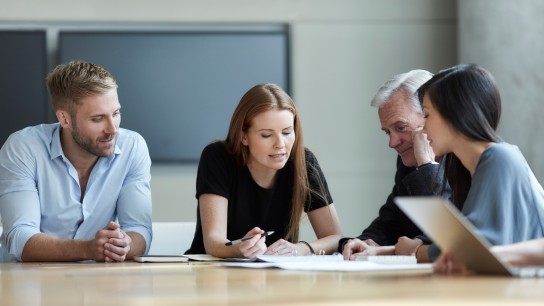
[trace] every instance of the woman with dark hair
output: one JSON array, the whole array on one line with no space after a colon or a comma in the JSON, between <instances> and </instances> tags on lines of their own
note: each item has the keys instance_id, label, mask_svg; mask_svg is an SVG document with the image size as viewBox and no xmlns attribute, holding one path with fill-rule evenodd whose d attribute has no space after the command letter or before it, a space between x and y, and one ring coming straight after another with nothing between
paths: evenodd
<instances>
[{"instance_id":1,"label":"woman with dark hair","mask_svg":"<svg viewBox=\"0 0 544 306\"><path fill-rule=\"evenodd\" d=\"M250 89L241 99L233 114L226 140L209 144L202 152L197 175L197 195L198 203L196 232L191 248L186 252L192 254L208 254L219 257L242 257L251 258L263 254L277 255L310 254L320 251L330 254L336 250L338 241L342 235L339 222L325 178L313 153L304 147L302 131L299 117L292 99L276 84L260 84ZM318 239L312 242L298 241L299 227L304 212L306 212ZM226 246L228 242L243 237L250 238L240 243ZM264 231L275 231L271 236L263 237Z\"/></svg>"},{"instance_id":2,"label":"woman with dark hair","mask_svg":"<svg viewBox=\"0 0 544 306\"><path fill-rule=\"evenodd\" d=\"M426 119L424 130L436 155L442 157L441 163L444 168L444 182L449 182L452 190L452 200L472 224L494 245L511 244L544 236L544 192L519 149L515 146L502 141L496 133L501 114L501 98L494 79L491 74L480 66L473 65L460 65L441 71L419 88L418 93ZM441 252L434 244L418 248L418 261L434 261Z\"/></svg>"}]
</instances>

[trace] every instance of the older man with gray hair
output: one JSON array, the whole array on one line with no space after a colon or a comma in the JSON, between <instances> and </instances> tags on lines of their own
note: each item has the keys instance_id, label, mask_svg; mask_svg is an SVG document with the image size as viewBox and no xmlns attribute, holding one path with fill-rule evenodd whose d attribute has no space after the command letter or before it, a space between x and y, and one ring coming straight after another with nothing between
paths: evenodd
<instances>
[{"instance_id":1,"label":"older man with gray hair","mask_svg":"<svg viewBox=\"0 0 544 306\"><path fill-rule=\"evenodd\" d=\"M395 177L395 184L385 203L380 209L378 217L356 238L342 238L339 242L339 252L342 252L345 259L355 259L355 254L376 255L410 254L416 251L422 243L430 243L421 231L393 202L395 197L400 196L449 195L449 189L439 190L440 184L436 181L440 167L435 161L435 157L425 134L421 132L425 119L416 92L419 87L433 76L430 72L423 70L413 70L406 73L397 75L381 86L371 102L371 106L377 108L382 129L389 138L389 147L398 152L397 169Z\"/></svg>"}]
</instances>

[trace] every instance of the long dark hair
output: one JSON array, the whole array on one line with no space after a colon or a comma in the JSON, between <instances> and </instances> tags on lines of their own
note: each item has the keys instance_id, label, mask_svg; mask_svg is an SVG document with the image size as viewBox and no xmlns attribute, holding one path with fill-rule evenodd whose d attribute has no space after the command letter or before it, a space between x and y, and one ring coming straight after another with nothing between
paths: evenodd
<instances>
[{"instance_id":1,"label":"long dark hair","mask_svg":"<svg viewBox=\"0 0 544 306\"><path fill-rule=\"evenodd\" d=\"M433 106L445 121L449 123L459 132L467 137L478 141L495 142L499 141L496 131L499 124L501 113L501 98L494 78L487 70L475 64L462 64L442 71L435 75L418 89L417 94L421 104L423 101L423 96L427 95ZM441 164L445 167L443 184L449 183L452 190L453 201L457 207L461 209L471 187L471 175L461 162L453 153L443 155Z\"/></svg>"}]
</instances>

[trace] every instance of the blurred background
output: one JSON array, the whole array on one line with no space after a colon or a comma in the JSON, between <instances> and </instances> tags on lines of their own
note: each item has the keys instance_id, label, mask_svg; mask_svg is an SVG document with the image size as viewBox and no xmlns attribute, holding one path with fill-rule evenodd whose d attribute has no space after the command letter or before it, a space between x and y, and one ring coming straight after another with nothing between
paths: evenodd
<instances>
[{"instance_id":1,"label":"blurred background","mask_svg":"<svg viewBox=\"0 0 544 306\"><path fill-rule=\"evenodd\" d=\"M489 70L497 78L503 101L503 114L500 130L504 140L518 145L541 183L544 178L544 161L541 157L544 146L540 133L544 127L544 35L544 1L534 0L287 0L154 0L77 1L69 0L24 0L12 1L0 0L0 31L45 31L46 52L41 55L46 67L26 62L31 67L8 72L4 68L22 55L9 50L0 33L0 71L0 92L6 92L16 82L27 81L38 72L38 83L63 58L59 51L59 35L63 30L80 31L94 30L120 32L132 31L193 32L280 33L278 66L282 69L276 76L293 98L300 112L306 145L315 153L325 174L346 236L358 235L376 216L393 185L396 155L387 145L389 140L380 129L377 110L368 105L378 87L394 75L413 69L425 69L434 73L459 63L477 63ZM153 221L170 222L196 220L195 178L198 160L194 158L164 158L156 157L152 168ZM24 92L0 97L0 113L3 118L22 116L14 125L0 123L2 136L26 126L54 120L48 107L37 99L47 99L43 84L25 89L38 95L27 97ZM182 140L184 146L199 150L206 142L227 136L226 123L221 123L209 140L204 127L166 127L157 131L174 139L188 129L205 143ZM137 97L143 96L152 108L168 110L177 106L153 100L152 83L171 83L172 74L152 74L149 88L138 87ZM160 118L141 116L143 112L123 113L122 127L129 127L143 134L147 126L162 127ZM262 80L259 75L251 86L237 88L223 101L216 101L226 122L243 92ZM211 76L190 70L188 80L210 81ZM306 218L303 225L302 239L313 240L313 232ZM131 108L131 99L120 94L123 110ZM152 156L160 151L160 145L148 139ZM218 119L206 118L204 114L201 120L217 126ZM178 113L182 123L185 112L183 109L168 113ZM131 126L131 119L146 124ZM218 93L211 87L196 93L208 91ZM112 71L119 83L124 81ZM129 61L128 65L146 65ZM208 108L215 109L213 102Z\"/></svg>"}]
</instances>

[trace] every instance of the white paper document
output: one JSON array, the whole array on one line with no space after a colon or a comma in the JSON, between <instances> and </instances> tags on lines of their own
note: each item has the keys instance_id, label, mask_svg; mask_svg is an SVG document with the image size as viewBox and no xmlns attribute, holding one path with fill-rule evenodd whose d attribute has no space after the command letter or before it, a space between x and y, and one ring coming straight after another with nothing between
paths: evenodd
<instances>
[{"instance_id":1,"label":"white paper document","mask_svg":"<svg viewBox=\"0 0 544 306\"><path fill-rule=\"evenodd\" d=\"M144 263L158 263L162 262L166 263L183 262L196 261L205 262L212 261L210 262L217 261L223 261L224 259L205 254L187 254L185 255L137 255L133 257L134 261Z\"/></svg>"},{"instance_id":2,"label":"white paper document","mask_svg":"<svg viewBox=\"0 0 544 306\"><path fill-rule=\"evenodd\" d=\"M321 271L354 272L361 271L378 272L382 271L387 272L397 272L408 271L422 273L432 273L432 264L384 264L367 261L348 261L340 260L318 256L314 256L314 258L307 258L304 261L299 259L306 256L281 256L282 258L277 261L259 262L220 262L221 266L259 269L262 268L278 268L288 270L313 271Z\"/></svg>"},{"instance_id":3,"label":"white paper document","mask_svg":"<svg viewBox=\"0 0 544 306\"><path fill-rule=\"evenodd\" d=\"M255 261L259 262L278 263L304 262L334 262L343 261L343 257L340 253L336 255L314 255L292 256L288 256L266 255L260 255L255 258Z\"/></svg>"},{"instance_id":4,"label":"white paper document","mask_svg":"<svg viewBox=\"0 0 544 306\"><path fill-rule=\"evenodd\" d=\"M303 262L297 263L293 262L289 263L280 263L274 264L279 268L289 270L319 271L343 271L347 272L352 271L372 271L376 272L381 271L413 271L432 272L432 264L397 264L393 265L389 264L382 264L365 261L338 261L336 262L321 262L317 264L310 262Z\"/></svg>"}]
</instances>

